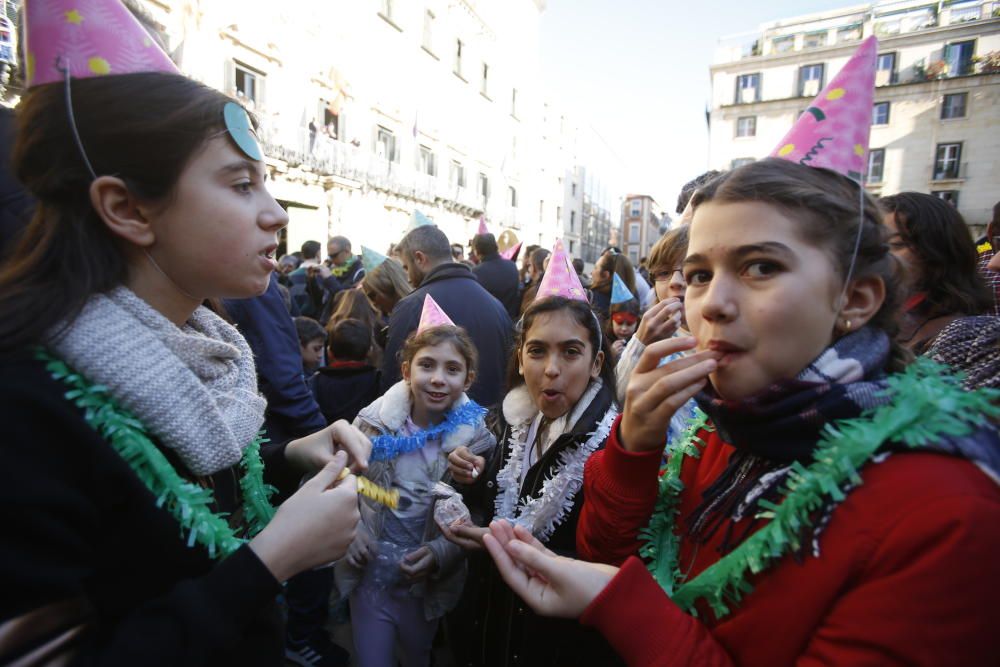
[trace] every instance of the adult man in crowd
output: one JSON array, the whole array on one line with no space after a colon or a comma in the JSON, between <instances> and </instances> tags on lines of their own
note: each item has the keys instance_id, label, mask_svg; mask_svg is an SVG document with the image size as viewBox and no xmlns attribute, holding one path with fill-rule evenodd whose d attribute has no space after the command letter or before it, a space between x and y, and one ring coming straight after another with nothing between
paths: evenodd
<instances>
[{"instance_id":1,"label":"adult man in crowd","mask_svg":"<svg viewBox=\"0 0 1000 667\"><path fill-rule=\"evenodd\" d=\"M549 250L542 248L536 248L531 254L530 259L528 276L530 280L523 292L520 304L519 313L523 313L530 303L534 300L537 293L538 287L544 274L546 258L551 254Z\"/></svg>"},{"instance_id":2,"label":"adult man in crowd","mask_svg":"<svg viewBox=\"0 0 1000 667\"><path fill-rule=\"evenodd\" d=\"M325 291L323 308L318 319L324 325L328 320L335 307L335 298L338 292L349 289L353 289L366 276L360 257L352 254L352 248L350 240L343 236L333 236L327 243L328 256L326 263L329 269L329 274L323 278L322 285Z\"/></svg>"},{"instance_id":3,"label":"adult man in crowd","mask_svg":"<svg viewBox=\"0 0 1000 667\"><path fill-rule=\"evenodd\" d=\"M389 321L389 337L385 349L382 373L382 390L388 389L401 378L399 354L406 338L418 325L425 296L430 294L453 321L467 331L479 354L479 372L469 392L470 397L487 407L497 404L502 396L505 366L511 345L512 322L502 304L486 291L467 266L452 261L451 250L447 237L437 227L428 225L415 228L400 241L398 249L410 283L417 289L396 304Z\"/></svg>"},{"instance_id":4,"label":"adult man in crowd","mask_svg":"<svg viewBox=\"0 0 1000 667\"><path fill-rule=\"evenodd\" d=\"M298 268L288 274L287 279L290 285L289 290L291 298L299 314L318 319L323 308L324 298L322 280L330 275L330 270L320 261L319 254L322 246L318 241L308 240L302 244L301 249L302 261Z\"/></svg>"},{"instance_id":5,"label":"adult man in crowd","mask_svg":"<svg viewBox=\"0 0 1000 667\"><path fill-rule=\"evenodd\" d=\"M472 241L472 248L480 262L471 270L482 286L504 306L512 320L517 318L520 304L519 283L518 271L515 263L500 256L497 244L493 233L477 234Z\"/></svg>"}]
</instances>

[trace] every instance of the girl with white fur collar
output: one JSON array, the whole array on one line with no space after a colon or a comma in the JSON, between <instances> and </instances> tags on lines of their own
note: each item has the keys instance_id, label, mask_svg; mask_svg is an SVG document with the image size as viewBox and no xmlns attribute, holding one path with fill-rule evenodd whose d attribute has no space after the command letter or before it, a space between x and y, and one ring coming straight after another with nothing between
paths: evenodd
<instances>
[{"instance_id":1,"label":"girl with white fur collar","mask_svg":"<svg viewBox=\"0 0 1000 667\"><path fill-rule=\"evenodd\" d=\"M448 472L447 456L460 446L479 455L490 455L496 441L484 423L485 411L464 394L475 378L478 353L463 329L447 324L417 330L403 348L402 380L360 412L353 424L373 440L374 449L367 477L382 487L396 487L405 501L395 510L363 499L357 536L346 557L336 565L336 585L343 596L349 593L357 661L363 667L396 666L395 645L399 643L402 665L427 665L438 619L457 604L467 574L462 549L445 540L433 519L434 487Z\"/></svg>"},{"instance_id":2,"label":"girl with white fur collar","mask_svg":"<svg viewBox=\"0 0 1000 667\"><path fill-rule=\"evenodd\" d=\"M476 525L453 525L445 532L455 543L477 551L460 608L451 617L449 636L460 664L612 665L618 662L609 646L594 632L560 621L536 616L507 588L488 559L481 559L481 540L491 520L503 518L527 528L552 550L567 555L575 554L575 530L583 499L581 487L586 460L602 445L618 412L615 399L613 366L597 320L586 301L560 296L547 296L534 302L524 313L508 377L510 389L494 419L493 430L500 445L491 460L460 447L448 457L455 480L466 485L466 496Z\"/></svg>"}]
</instances>

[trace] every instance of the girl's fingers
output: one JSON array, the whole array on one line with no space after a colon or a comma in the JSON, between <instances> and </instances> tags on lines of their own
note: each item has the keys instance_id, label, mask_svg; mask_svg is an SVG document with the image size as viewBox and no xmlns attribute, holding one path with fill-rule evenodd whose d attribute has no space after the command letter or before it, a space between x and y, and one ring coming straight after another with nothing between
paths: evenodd
<instances>
[{"instance_id":1,"label":"girl's fingers","mask_svg":"<svg viewBox=\"0 0 1000 667\"><path fill-rule=\"evenodd\" d=\"M634 373L639 374L649 372L657 368L661 359L666 356L694 348L696 344L694 337L674 337L654 342L647 346L636 365Z\"/></svg>"},{"instance_id":2,"label":"girl's fingers","mask_svg":"<svg viewBox=\"0 0 1000 667\"><path fill-rule=\"evenodd\" d=\"M680 396L687 395L693 396L700 388L707 379L708 375L715 370L717 363L714 359L704 359L662 377L635 398L635 410L642 412L656 412L659 406L672 398L676 398L677 407L683 405L683 401L679 401ZM700 383L700 386L692 391L692 387Z\"/></svg>"}]
</instances>

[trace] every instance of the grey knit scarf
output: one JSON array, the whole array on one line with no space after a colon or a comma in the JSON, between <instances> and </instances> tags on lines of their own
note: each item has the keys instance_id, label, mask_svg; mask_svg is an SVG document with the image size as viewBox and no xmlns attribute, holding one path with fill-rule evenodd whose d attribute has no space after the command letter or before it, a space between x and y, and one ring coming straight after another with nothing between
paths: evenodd
<instances>
[{"instance_id":1,"label":"grey knit scarf","mask_svg":"<svg viewBox=\"0 0 1000 667\"><path fill-rule=\"evenodd\" d=\"M57 327L47 344L49 349L92 382L103 385L120 404L134 414L164 446L176 452L194 475L208 475L236 464L262 425L266 402L258 393L251 349L236 329L207 308L198 307L183 327L177 327L128 288L122 287L91 297L77 318L64 327Z\"/></svg>"}]
</instances>

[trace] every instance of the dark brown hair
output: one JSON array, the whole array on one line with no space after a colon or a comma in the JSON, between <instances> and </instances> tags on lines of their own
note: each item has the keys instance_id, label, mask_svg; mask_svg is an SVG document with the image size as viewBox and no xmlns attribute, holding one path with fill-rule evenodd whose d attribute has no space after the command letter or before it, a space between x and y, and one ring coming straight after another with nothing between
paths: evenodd
<instances>
[{"instance_id":1,"label":"dark brown hair","mask_svg":"<svg viewBox=\"0 0 1000 667\"><path fill-rule=\"evenodd\" d=\"M427 328L422 331L415 331L406 339L401 352L402 365L407 366L412 362L419 350L425 347L434 346L444 342L449 342L453 344L459 353L465 360L467 368L467 377L478 372L478 351L466 332L463 328L452 325L440 325Z\"/></svg>"},{"instance_id":2,"label":"dark brown hair","mask_svg":"<svg viewBox=\"0 0 1000 667\"><path fill-rule=\"evenodd\" d=\"M18 130L11 161L15 175L38 200L34 215L10 255L0 267L0 350L7 351L43 342L45 333L61 322L71 322L91 295L109 290L127 281L127 264L122 248L90 204L89 188L92 180L71 133L63 84L55 82L30 90L17 108ZM138 73L72 81L74 115L81 139L96 173L118 176L138 200L153 205L169 205L181 173L212 133L223 130L223 107L230 99L218 91L180 75L161 73Z\"/></svg>"},{"instance_id":3,"label":"dark brown hair","mask_svg":"<svg viewBox=\"0 0 1000 667\"><path fill-rule=\"evenodd\" d=\"M586 302L555 296L533 301L526 309L515 331L514 349L509 361L507 375L507 391L511 390L524 383L524 379L519 372L519 358L526 336L537 316L563 310L568 311L577 323L587 330L592 349L591 361L595 360L598 350L605 352L600 374L605 386L615 394L615 372L609 343L606 337L602 335L601 326L597 317Z\"/></svg>"},{"instance_id":4,"label":"dark brown hair","mask_svg":"<svg viewBox=\"0 0 1000 667\"><path fill-rule=\"evenodd\" d=\"M839 277L845 279L848 273L861 222L861 236L851 280L874 276L881 278L886 288L885 302L868 323L887 332L894 342L890 366L894 370L900 369L912 356L894 341L898 331L897 313L900 302L899 281L900 267L888 250L886 229L882 221L882 214L874 200L853 181L831 170L809 167L778 158L767 158L725 173L708 183L693 195L692 204L695 208L706 202L732 203L752 201L772 205L800 224L802 237L828 254Z\"/></svg>"},{"instance_id":5,"label":"dark brown hair","mask_svg":"<svg viewBox=\"0 0 1000 667\"><path fill-rule=\"evenodd\" d=\"M335 324L330 331L328 341L328 349L333 360L348 361L365 361L372 346L372 330L363 322L356 319L347 319Z\"/></svg>"},{"instance_id":6,"label":"dark brown hair","mask_svg":"<svg viewBox=\"0 0 1000 667\"><path fill-rule=\"evenodd\" d=\"M993 297L977 267L978 257L974 241L964 220L955 207L933 195L915 192L904 192L883 198L879 202L887 212L894 213L896 225L901 238L916 254L920 259L921 279L915 291L927 293L927 302L933 315L953 314L977 315L993 309Z\"/></svg>"},{"instance_id":7,"label":"dark brown hair","mask_svg":"<svg viewBox=\"0 0 1000 667\"><path fill-rule=\"evenodd\" d=\"M592 289L601 289L606 288L610 290L613 283L613 274L617 274L622 278L631 293L636 295L637 291L635 284L635 271L629 259L624 255L618 252L607 252L596 261L600 270L608 272L610 278L596 285L592 285Z\"/></svg>"}]
</instances>

